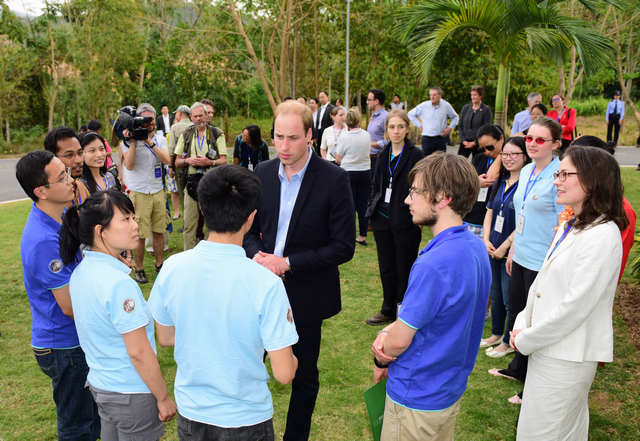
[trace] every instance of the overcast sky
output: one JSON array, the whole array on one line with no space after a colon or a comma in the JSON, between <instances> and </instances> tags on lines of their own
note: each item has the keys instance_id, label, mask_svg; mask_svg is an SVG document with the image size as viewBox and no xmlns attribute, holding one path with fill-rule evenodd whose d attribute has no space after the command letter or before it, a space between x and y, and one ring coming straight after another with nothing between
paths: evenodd
<instances>
[{"instance_id":1,"label":"overcast sky","mask_svg":"<svg viewBox=\"0 0 640 441\"><path fill-rule=\"evenodd\" d=\"M32 14L33 13L39 14L44 6L44 1L40 0L5 0L5 2L9 7L11 11L19 12L24 14L28 8L30 9Z\"/></svg>"}]
</instances>

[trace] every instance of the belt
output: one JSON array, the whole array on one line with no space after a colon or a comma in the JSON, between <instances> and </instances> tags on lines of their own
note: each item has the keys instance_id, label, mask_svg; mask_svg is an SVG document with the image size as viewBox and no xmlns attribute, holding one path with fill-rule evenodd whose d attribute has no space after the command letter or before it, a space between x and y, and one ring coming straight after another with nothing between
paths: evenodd
<instances>
[{"instance_id":1,"label":"belt","mask_svg":"<svg viewBox=\"0 0 640 441\"><path fill-rule=\"evenodd\" d=\"M376 158L380 155L376 154L374 155L370 155L370 158Z\"/></svg>"},{"instance_id":2,"label":"belt","mask_svg":"<svg viewBox=\"0 0 640 441\"><path fill-rule=\"evenodd\" d=\"M423 137L430 138L440 138L443 137L439 135L433 136L431 136L423 135Z\"/></svg>"}]
</instances>

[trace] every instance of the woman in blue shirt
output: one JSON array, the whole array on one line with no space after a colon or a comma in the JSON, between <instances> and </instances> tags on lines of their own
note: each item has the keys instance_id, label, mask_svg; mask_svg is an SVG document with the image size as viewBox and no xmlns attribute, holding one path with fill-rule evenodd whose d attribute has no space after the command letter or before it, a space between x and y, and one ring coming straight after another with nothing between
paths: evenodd
<instances>
[{"instance_id":1,"label":"woman in blue shirt","mask_svg":"<svg viewBox=\"0 0 640 441\"><path fill-rule=\"evenodd\" d=\"M83 259L71 276L70 293L77 332L90 369L87 381L98 407L102 428L102 439L106 441L122 439L156 440L164 435L163 421L170 421L178 409L169 395L156 356L153 319L146 302L136 282L129 275L131 269L118 260L118 254L135 248L138 241L138 226L134 219L134 206L127 196L117 191L100 191L88 198L83 204L70 207L65 214L60 235L60 253L65 265L74 262L80 243L89 246L91 251L85 250Z\"/></svg>"},{"instance_id":2,"label":"woman in blue shirt","mask_svg":"<svg viewBox=\"0 0 640 441\"><path fill-rule=\"evenodd\" d=\"M84 184L88 189L91 195L98 191L105 191L111 189L120 189L116 179L107 169L106 163L107 153L105 141L99 134L92 132L86 132L80 136L80 143L83 150L83 154L84 164L82 177L77 180Z\"/></svg>"},{"instance_id":3,"label":"woman in blue shirt","mask_svg":"<svg viewBox=\"0 0 640 441\"><path fill-rule=\"evenodd\" d=\"M492 272L492 281L490 293L491 303L492 336L481 341L480 348L487 347L491 348L503 341L504 347L497 353L496 357L502 357L508 347L509 337L505 330L505 320L509 310L511 278L506 270L506 257L514 238L516 220L513 197L517 188L521 169L532 161L526 151L524 138L520 137L510 138L505 142L501 153L502 163L499 177L494 184L487 207L483 230L484 242L489 253ZM492 356L491 351L487 354Z\"/></svg>"},{"instance_id":4,"label":"woman in blue shirt","mask_svg":"<svg viewBox=\"0 0 640 441\"><path fill-rule=\"evenodd\" d=\"M252 124L245 127L241 135L236 138L234 145L233 163L249 169L253 171L257 164L263 161L269 160L269 153L268 144L261 137L260 128L256 125Z\"/></svg>"}]
</instances>

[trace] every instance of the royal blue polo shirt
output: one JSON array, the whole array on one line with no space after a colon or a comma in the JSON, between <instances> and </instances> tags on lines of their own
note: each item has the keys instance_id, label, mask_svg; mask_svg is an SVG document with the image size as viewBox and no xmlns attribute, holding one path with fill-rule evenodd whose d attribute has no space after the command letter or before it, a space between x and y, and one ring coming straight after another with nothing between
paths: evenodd
<instances>
[{"instance_id":1,"label":"royal blue polo shirt","mask_svg":"<svg viewBox=\"0 0 640 441\"><path fill-rule=\"evenodd\" d=\"M29 299L32 316L32 346L38 348L61 349L79 347L79 341L74 321L63 313L51 291L68 285L72 273L77 264L64 265L60 256L59 235L61 224L39 209L34 203L26 223L21 240L21 258L23 269L24 284Z\"/></svg>"}]
</instances>

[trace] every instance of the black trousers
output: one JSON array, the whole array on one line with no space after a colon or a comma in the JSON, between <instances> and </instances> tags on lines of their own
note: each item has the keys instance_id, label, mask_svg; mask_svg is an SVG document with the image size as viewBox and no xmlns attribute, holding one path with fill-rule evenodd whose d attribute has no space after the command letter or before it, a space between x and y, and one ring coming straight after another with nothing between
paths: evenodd
<instances>
[{"instance_id":1,"label":"black trousers","mask_svg":"<svg viewBox=\"0 0 640 441\"><path fill-rule=\"evenodd\" d=\"M517 315L525 309L528 293L538 273L537 271L533 271L521 266L514 261L513 263L511 279L511 293L510 306L507 324L508 329L512 329ZM514 358L511 362L506 370L501 370L500 372L513 377L520 381L524 382L526 375L528 363L528 356L523 355L516 351Z\"/></svg>"},{"instance_id":2,"label":"black trousers","mask_svg":"<svg viewBox=\"0 0 640 441\"><path fill-rule=\"evenodd\" d=\"M465 148L465 147L462 141L461 141L458 152L457 154L466 158L468 158L470 154L472 158L473 159L478 153L478 146L476 141L476 144L473 148L469 149ZM470 140L474 141L475 143L475 140Z\"/></svg>"},{"instance_id":3,"label":"black trousers","mask_svg":"<svg viewBox=\"0 0 640 441\"><path fill-rule=\"evenodd\" d=\"M613 115L609 115L609 122L607 128L607 142L613 140L616 145L617 145L619 137L620 127L620 115L618 114ZM612 140L612 130L615 133Z\"/></svg>"},{"instance_id":4,"label":"black trousers","mask_svg":"<svg viewBox=\"0 0 640 441\"><path fill-rule=\"evenodd\" d=\"M425 155L425 157L437 151L442 151L446 152L446 137L438 136L432 137L426 136L422 136L422 149Z\"/></svg>"},{"instance_id":5,"label":"black trousers","mask_svg":"<svg viewBox=\"0 0 640 441\"><path fill-rule=\"evenodd\" d=\"M320 349L322 320L310 323L304 323L296 322L296 328L299 338L298 342L292 347L294 355L298 358L298 367L292 385L292 390L283 441L305 441L309 439L311 421L319 388L319 373L317 365Z\"/></svg>"},{"instance_id":6,"label":"black trousers","mask_svg":"<svg viewBox=\"0 0 640 441\"><path fill-rule=\"evenodd\" d=\"M369 221L366 215L367 208L371 184L371 174L369 170L365 171L349 171L351 190L355 208L358 217L359 235L365 237L367 236L368 226Z\"/></svg>"},{"instance_id":7,"label":"black trousers","mask_svg":"<svg viewBox=\"0 0 640 441\"><path fill-rule=\"evenodd\" d=\"M404 295L408 285L408 281L411 268L417 256L420 243L422 230L418 226L414 225L406 229L400 229L392 228L387 218L378 213L374 213L371 218L371 222L377 247L380 274L383 291L383 304L380 312L386 316L396 318L397 304L403 301Z\"/></svg>"}]
</instances>

